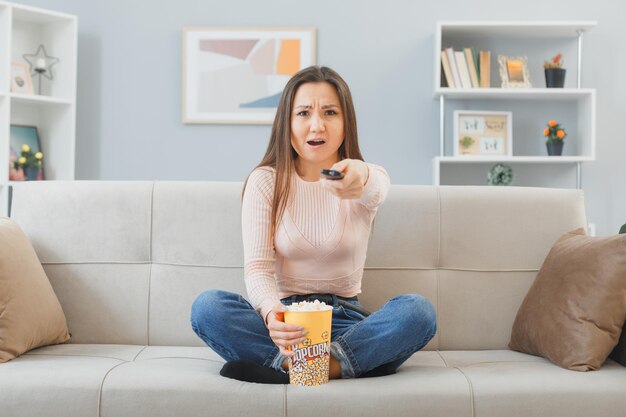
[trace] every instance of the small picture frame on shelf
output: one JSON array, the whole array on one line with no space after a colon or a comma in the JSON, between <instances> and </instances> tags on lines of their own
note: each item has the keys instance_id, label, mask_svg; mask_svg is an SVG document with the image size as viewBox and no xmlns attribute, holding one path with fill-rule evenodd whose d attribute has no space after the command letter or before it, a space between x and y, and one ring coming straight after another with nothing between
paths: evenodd
<instances>
[{"instance_id":1,"label":"small picture frame on shelf","mask_svg":"<svg viewBox=\"0 0 626 417\"><path fill-rule=\"evenodd\" d=\"M9 161L9 181L16 181L44 180L44 166L42 162L39 166L33 163L34 157L38 152L42 152L37 126L10 125L10 132ZM18 162L20 157L24 155L23 145L28 145L28 151L26 156L29 167L21 166Z\"/></svg>"},{"instance_id":2,"label":"small picture frame on shelf","mask_svg":"<svg viewBox=\"0 0 626 417\"><path fill-rule=\"evenodd\" d=\"M453 128L454 134L454 156L512 156L512 112L494 111L482 111L458 110L454 112L454 124Z\"/></svg>"},{"instance_id":3,"label":"small picture frame on shelf","mask_svg":"<svg viewBox=\"0 0 626 417\"><path fill-rule=\"evenodd\" d=\"M16 93L27 94L34 94L32 77L31 76L28 65L24 63L13 61L11 64L11 91Z\"/></svg>"},{"instance_id":4,"label":"small picture frame on shelf","mask_svg":"<svg viewBox=\"0 0 626 417\"><path fill-rule=\"evenodd\" d=\"M500 77L502 82L501 85L502 88L531 88L531 84L528 67L528 58L525 56L512 57L500 55L498 57Z\"/></svg>"}]
</instances>

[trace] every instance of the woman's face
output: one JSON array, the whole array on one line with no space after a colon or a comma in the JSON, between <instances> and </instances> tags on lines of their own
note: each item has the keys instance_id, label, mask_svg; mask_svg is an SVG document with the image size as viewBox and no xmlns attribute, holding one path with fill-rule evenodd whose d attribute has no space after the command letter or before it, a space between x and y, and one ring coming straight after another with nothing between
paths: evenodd
<instances>
[{"instance_id":1,"label":"woman's face","mask_svg":"<svg viewBox=\"0 0 626 417\"><path fill-rule=\"evenodd\" d=\"M328 168L338 161L338 150L344 139L344 123L343 110L340 106L340 102L337 92L331 84L326 82L303 83L295 93L291 117L291 144L299 156L300 162L315 167L323 166Z\"/></svg>"}]
</instances>

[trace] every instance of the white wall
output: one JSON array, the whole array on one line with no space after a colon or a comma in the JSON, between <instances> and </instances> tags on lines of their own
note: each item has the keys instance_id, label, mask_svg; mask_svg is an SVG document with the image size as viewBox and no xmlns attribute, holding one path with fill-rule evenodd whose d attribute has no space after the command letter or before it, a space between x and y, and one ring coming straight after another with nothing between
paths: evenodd
<instances>
[{"instance_id":1,"label":"white wall","mask_svg":"<svg viewBox=\"0 0 626 417\"><path fill-rule=\"evenodd\" d=\"M181 30L184 25L292 25L315 26L318 31L318 63L335 68L350 84L356 103L362 147L366 160L386 166L395 184L431 184L431 158L438 153L438 102L432 98L433 63L433 34L437 20L518 20L597 20L599 25L585 37L584 50L583 87L597 87L597 162L583 165L583 187L586 194L588 219L596 223L598 235L614 234L626 219L626 135L621 125L626 115L626 51L624 47L626 4L620 0L528 1L515 4L492 0L440 0L436 2L407 1L319 0L312 2L295 2L290 0L260 1L251 0L151 2L127 0L25 0L21 3L79 15L79 64L77 126L77 179L137 179L242 181L264 153L270 129L266 126L182 125L181 117ZM575 57L565 57L567 66L575 67Z\"/></svg>"}]
</instances>

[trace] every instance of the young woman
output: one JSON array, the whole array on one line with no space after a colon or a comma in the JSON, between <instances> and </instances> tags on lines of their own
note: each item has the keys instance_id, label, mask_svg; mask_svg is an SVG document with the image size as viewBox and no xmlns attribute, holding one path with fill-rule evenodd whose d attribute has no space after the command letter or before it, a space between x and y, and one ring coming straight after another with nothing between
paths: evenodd
<instances>
[{"instance_id":1,"label":"young woman","mask_svg":"<svg viewBox=\"0 0 626 417\"><path fill-rule=\"evenodd\" d=\"M192 328L205 343L226 360L220 375L251 382L289 383L287 358L293 354L288 348L299 343L305 334L301 327L284 323L284 306L295 302L319 300L333 305L331 344L330 378L353 378L391 374L414 353L426 345L436 332L435 311L424 297L412 294L396 296L371 315L359 305L358 297L372 222L389 189L389 178L384 168L364 162L359 149L355 111L348 86L342 78L330 68L313 66L302 70L290 79L282 93L265 157L247 178L242 196L242 225L246 287L250 302L237 294L218 290L209 290L200 295L193 304L191 316ZM320 173L321 169L333 169L345 174L342 180L324 179Z\"/></svg>"}]
</instances>

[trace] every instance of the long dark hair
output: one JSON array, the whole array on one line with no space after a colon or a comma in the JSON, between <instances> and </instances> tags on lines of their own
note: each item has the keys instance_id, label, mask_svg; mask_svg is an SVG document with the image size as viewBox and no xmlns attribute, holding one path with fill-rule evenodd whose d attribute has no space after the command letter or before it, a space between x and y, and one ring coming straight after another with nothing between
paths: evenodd
<instances>
[{"instance_id":1,"label":"long dark hair","mask_svg":"<svg viewBox=\"0 0 626 417\"><path fill-rule=\"evenodd\" d=\"M295 161L299 157L291 144L291 119L294 97L299 87L303 84L308 83L327 82L335 88L339 98L343 116L345 137L337 152L340 160L348 158L363 160L359 147L355 109L348 85L335 71L328 67L310 66L298 72L288 81L281 96L274 121L267 150L262 160L255 168L264 167L273 167L275 171L275 183L271 214L271 232L270 241L273 242L277 226L280 222L288 201ZM248 179L247 177L242 192L242 200L245 191Z\"/></svg>"}]
</instances>

